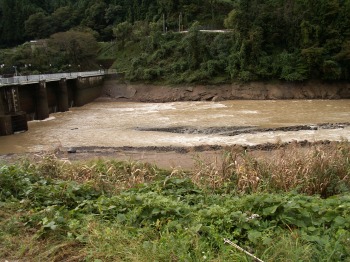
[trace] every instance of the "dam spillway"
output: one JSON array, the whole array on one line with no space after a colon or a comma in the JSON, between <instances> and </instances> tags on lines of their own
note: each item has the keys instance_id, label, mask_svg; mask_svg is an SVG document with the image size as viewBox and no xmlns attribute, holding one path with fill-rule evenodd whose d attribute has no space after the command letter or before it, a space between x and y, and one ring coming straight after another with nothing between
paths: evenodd
<instances>
[{"instance_id":1,"label":"dam spillway","mask_svg":"<svg viewBox=\"0 0 350 262\"><path fill-rule=\"evenodd\" d=\"M101 93L104 77L109 72L98 70L100 71L70 73L42 75L22 76L17 76L10 78L0 78L0 136L9 135L22 131L28 131L28 126L27 121L36 120L43 120L49 117L49 113L62 112L68 111L70 107L77 107L82 106L96 99Z\"/></svg>"}]
</instances>

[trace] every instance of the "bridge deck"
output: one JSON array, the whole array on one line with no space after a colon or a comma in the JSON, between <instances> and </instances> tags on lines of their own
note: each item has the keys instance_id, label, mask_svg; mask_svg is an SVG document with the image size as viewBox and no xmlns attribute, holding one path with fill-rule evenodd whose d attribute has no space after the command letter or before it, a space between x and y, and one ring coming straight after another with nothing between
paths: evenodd
<instances>
[{"instance_id":1,"label":"bridge deck","mask_svg":"<svg viewBox=\"0 0 350 262\"><path fill-rule=\"evenodd\" d=\"M34 83L37 83L44 80L47 82L52 81L58 81L63 78L68 79L74 79L80 77L88 77L109 74L110 72L106 70L99 70L99 71L77 72L66 73L48 74L33 75L23 76L16 76L8 78L0 78L0 87L2 86L15 85L22 85Z\"/></svg>"}]
</instances>

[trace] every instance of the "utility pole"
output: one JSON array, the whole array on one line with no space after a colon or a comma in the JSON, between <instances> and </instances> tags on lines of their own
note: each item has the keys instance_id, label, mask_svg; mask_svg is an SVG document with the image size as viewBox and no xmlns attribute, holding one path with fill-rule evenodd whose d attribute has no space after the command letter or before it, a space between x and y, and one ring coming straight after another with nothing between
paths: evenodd
<instances>
[{"instance_id":1,"label":"utility pole","mask_svg":"<svg viewBox=\"0 0 350 262\"><path fill-rule=\"evenodd\" d=\"M179 17L179 32L181 32L182 18L182 12L180 12Z\"/></svg>"}]
</instances>

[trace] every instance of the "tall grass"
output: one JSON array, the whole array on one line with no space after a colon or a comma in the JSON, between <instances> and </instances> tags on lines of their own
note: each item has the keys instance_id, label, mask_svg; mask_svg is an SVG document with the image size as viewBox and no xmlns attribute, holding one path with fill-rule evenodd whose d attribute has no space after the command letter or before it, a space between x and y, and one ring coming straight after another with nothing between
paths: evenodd
<instances>
[{"instance_id":1,"label":"tall grass","mask_svg":"<svg viewBox=\"0 0 350 262\"><path fill-rule=\"evenodd\" d=\"M134 162L119 162L115 160L100 160L88 162L71 162L65 159L60 159L54 154L37 155L14 165L0 165L0 260L39 261L251 261L248 257L224 244L223 239L228 238L265 261L347 261L350 257L350 222L349 218L350 196L350 143L343 142L324 146L320 145L304 148L293 145L280 148L273 152L247 152L243 150L226 151L215 163L209 163L198 159L196 168L192 171L174 170L162 170L150 164Z\"/></svg>"},{"instance_id":2,"label":"tall grass","mask_svg":"<svg viewBox=\"0 0 350 262\"><path fill-rule=\"evenodd\" d=\"M194 183L202 188L242 194L264 192L272 193L277 192L288 192L292 191L309 195L318 195L326 197L350 190L350 145L347 141L325 145L317 145L306 148L294 144L269 152L249 152L239 149L224 152L221 158L214 162L207 162L201 159L196 159L196 165L192 171L184 171L180 169L174 169L170 171L162 170L151 164L138 162L122 162L114 160L101 160L86 162L73 162L59 159L53 154L37 155L34 160L26 161L29 167L33 168L45 177L77 182L82 183L88 182L97 189L109 192L117 192L166 177L186 177L191 179Z\"/></svg>"},{"instance_id":3,"label":"tall grass","mask_svg":"<svg viewBox=\"0 0 350 262\"><path fill-rule=\"evenodd\" d=\"M348 191L350 190L350 147L348 142L343 142L324 146L317 145L306 149L295 145L291 145L280 149L270 155L265 152L263 157L255 157L251 154L246 152L226 152L221 160L214 163L207 163L199 161L195 170L191 175L192 180L198 185L212 189L222 188L242 194L248 193L267 192L287 192L294 191L309 195L319 195L326 197Z\"/></svg>"},{"instance_id":4,"label":"tall grass","mask_svg":"<svg viewBox=\"0 0 350 262\"><path fill-rule=\"evenodd\" d=\"M75 162L73 163L67 160L58 159L55 154L45 154L43 155L37 155L34 164L30 165L44 177L69 181L74 181L80 183L88 183L98 190L102 190L111 193L115 193L125 189L132 188L140 184L152 181L162 175L169 173L169 171L161 170L155 166L148 163L134 162L124 162L113 160L98 160L86 162Z\"/></svg>"}]
</instances>

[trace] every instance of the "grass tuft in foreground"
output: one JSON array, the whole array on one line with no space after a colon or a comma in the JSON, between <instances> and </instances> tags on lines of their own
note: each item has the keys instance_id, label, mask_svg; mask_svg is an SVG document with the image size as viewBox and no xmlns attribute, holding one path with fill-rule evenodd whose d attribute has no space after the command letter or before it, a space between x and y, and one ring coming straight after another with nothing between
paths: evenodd
<instances>
[{"instance_id":1,"label":"grass tuft in foreground","mask_svg":"<svg viewBox=\"0 0 350 262\"><path fill-rule=\"evenodd\" d=\"M231 152L224 155L220 166L198 162L198 168L190 173L178 170L167 171L148 164L100 160L87 163L72 163L58 159L53 155L47 155L36 161L25 161L12 165L0 165L0 260L41 261L253 261L243 253L224 243L224 238L229 239L251 253L265 261L350 261L350 197L349 190L350 160L350 145L344 142L326 147L305 149L297 148L282 149L272 158L257 158L246 152Z\"/></svg>"}]
</instances>

